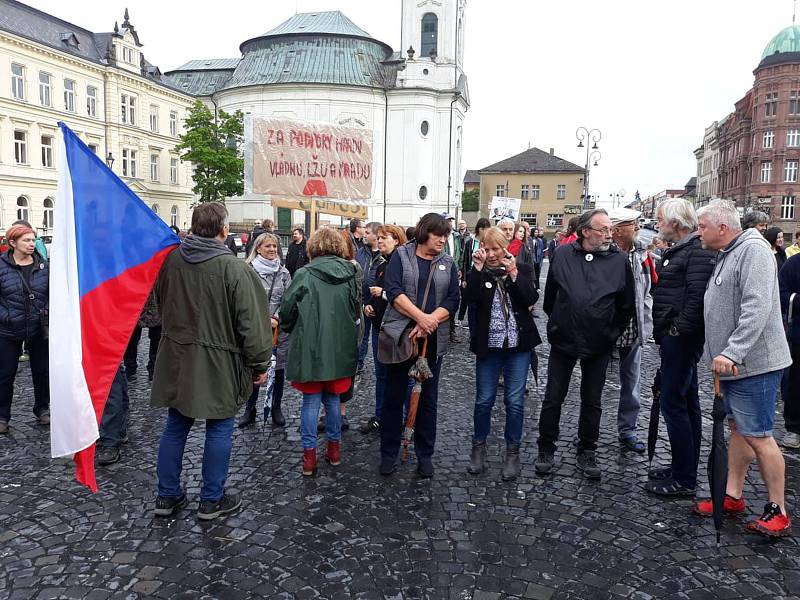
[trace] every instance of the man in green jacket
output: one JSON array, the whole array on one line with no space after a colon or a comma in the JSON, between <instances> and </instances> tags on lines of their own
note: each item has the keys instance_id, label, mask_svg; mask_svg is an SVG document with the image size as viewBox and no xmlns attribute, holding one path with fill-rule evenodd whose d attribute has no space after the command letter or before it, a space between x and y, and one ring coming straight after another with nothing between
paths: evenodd
<instances>
[{"instance_id":1,"label":"man in green jacket","mask_svg":"<svg viewBox=\"0 0 800 600\"><path fill-rule=\"evenodd\" d=\"M157 464L158 492L155 508L156 516L171 516L188 502L180 483L182 461L186 440L195 419L206 419L206 435L202 472L203 476L198 519L211 520L237 509L242 504L239 495L225 493L232 442L235 415L252 391L252 384L264 384L272 347L266 294L254 270L230 253L224 243L228 234L227 211L221 203L200 204L193 211L191 233L166 259L155 286L156 297L162 310L163 331L155 366L151 395L151 406L168 408L169 412L160 444Z\"/></svg>"}]
</instances>

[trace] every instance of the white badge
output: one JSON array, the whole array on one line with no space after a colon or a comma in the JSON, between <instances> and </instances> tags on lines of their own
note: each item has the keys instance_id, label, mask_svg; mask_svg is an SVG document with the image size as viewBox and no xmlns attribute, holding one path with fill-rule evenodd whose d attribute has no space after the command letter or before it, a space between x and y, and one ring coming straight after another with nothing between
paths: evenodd
<instances>
[{"instance_id":1,"label":"white badge","mask_svg":"<svg viewBox=\"0 0 800 600\"><path fill-rule=\"evenodd\" d=\"M589 262L593 261L594 257L593 254L587 254L585 255L585 259L588 263Z\"/></svg>"},{"instance_id":2,"label":"white badge","mask_svg":"<svg viewBox=\"0 0 800 600\"><path fill-rule=\"evenodd\" d=\"M721 276L718 276L715 281L716 285L719 286L722 284L722 280Z\"/></svg>"},{"instance_id":3,"label":"white badge","mask_svg":"<svg viewBox=\"0 0 800 600\"><path fill-rule=\"evenodd\" d=\"M670 262L669 259L663 261L663 266L667 266L669 263Z\"/></svg>"},{"instance_id":4,"label":"white badge","mask_svg":"<svg viewBox=\"0 0 800 600\"><path fill-rule=\"evenodd\" d=\"M487 289L491 289L493 287L491 283L486 281L485 286Z\"/></svg>"},{"instance_id":5,"label":"white badge","mask_svg":"<svg viewBox=\"0 0 800 600\"><path fill-rule=\"evenodd\" d=\"M438 268L443 271L446 269L445 265L441 264L440 264Z\"/></svg>"}]
</instances>

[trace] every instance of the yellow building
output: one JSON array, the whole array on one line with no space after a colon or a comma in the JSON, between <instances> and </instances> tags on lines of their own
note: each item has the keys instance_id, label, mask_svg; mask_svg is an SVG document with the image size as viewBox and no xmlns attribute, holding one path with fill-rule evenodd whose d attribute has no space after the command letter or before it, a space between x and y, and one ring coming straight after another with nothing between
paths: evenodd
<instances>
[{"instance_id":1,"label":"yellow building","mask_svg":"<svg viewBox=\"0 0 800 600\"><path fill-rule=\"evenodd\" d=\"M551 234L567 225L568 220L582 211L582 199L584 180L584 169L554 155L553 148L549 153L534 147L514 156L480 170L480 215L489 217L489 207L494 196L521 199L520 219Z\"/></svg>"}]
</instances>

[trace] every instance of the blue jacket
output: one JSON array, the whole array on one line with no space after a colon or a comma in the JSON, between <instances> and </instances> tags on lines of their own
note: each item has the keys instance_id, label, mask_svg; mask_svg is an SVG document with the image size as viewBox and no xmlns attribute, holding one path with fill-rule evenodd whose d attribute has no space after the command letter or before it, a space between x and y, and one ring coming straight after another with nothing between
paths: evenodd
<instances>
[{"instance_id":1,"label":"blue jacket","mask_svg":"<svg viewBox=\"0 0 800 600\"><path fill-rule=\"evenodd\" d=\"M784 318L787 322L788 327L787 331L789 340L794 344L800 344L800 255L792 255L784 264L778 273L781 307ZM789 316L790 300L792 300L791 305L791 323L788 323Z\"/></svg>"},{"instance_id":2,"label":"blue jacket","mask_svg":"<svg viewBox=\"0 0 800 600\"><path fill-rule=\"evenodd\" d=\"M367 304L370 299L369 287L374 285L376 278L378 267L386 262L385 258L377 251L373 252L366 244L358 249L355 259L362 269L364 274L362 286L362 303Z\"/></svg>"},{"instance_id":3,"label":"blue jacket","mask_svg":"<svg viewBox=\"0 0 800 600\"><path fill-rule=\"evenodd\" d=\"M7 339L22 340L36 338L41 332L41 320L40 311L49 307L49 270L48 265L35 251L33 256L34 262L30 280L30 287L35 299L31 301L23 282L23 276L20 268L13 260L13 249L0 256L0 336Z\"/></svg>"}]
</instances>

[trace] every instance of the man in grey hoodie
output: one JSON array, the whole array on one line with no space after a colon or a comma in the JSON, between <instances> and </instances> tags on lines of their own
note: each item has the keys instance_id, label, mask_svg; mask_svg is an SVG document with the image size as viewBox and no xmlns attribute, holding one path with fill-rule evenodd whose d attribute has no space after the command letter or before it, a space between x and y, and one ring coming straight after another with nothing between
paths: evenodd
<instances>
[{"instance_id":1,"label":"man in grey hoodie","mask_svg":"<svg viewBox=\"0 0 800 600\"><path fill-rule=\"evenodd\" d=\"M784 505L785 467L782 454L773 437L773 421L777 394L783 370L792 363L782 324L776 262L768 243L756 229L742 231L737 210L731 201L715 200L699 211L699 231L704 247L720 252L704 297L705 339L704 358L710 362L712 372L719 375L731 432L729 453L727 486L724 508L727 514L744 512L743 486L749 465L756 458L769 496L763 515L746 526L749 531L770 537L785 537L791 534L791 522ZM707 500L695 505L695 512L706 516L712 513L712 503Z\"/></svg>"}]
</instances>

